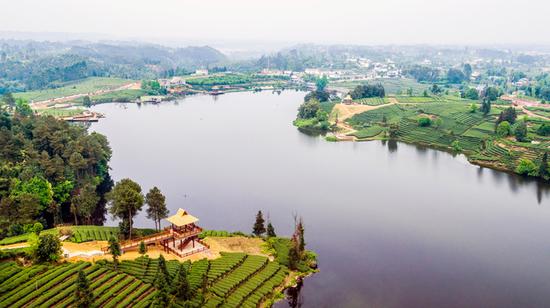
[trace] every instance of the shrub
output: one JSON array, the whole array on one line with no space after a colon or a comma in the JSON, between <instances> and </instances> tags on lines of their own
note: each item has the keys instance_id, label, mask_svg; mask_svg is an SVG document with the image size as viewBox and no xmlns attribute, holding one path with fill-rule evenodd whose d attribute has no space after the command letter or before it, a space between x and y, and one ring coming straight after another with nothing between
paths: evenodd
<instances>
[{"instance_id":1,"label":"shrub","mask_svg":"<svg viewBox=\"0 0 550 308\"><path fill-rule=\"evenodd\" d=\"M432 124L432 120L428 117L420 117L418 120L418 125L421 127L428 127Z\"/></svg>"},{"instance_id":2,"label":"shrub","mask_svg":"<svg viewBox=\"0 0 550 308\"><path fill-rule=\"evenodd\" d=\"M526 158L521 158L515 170L517 174L518 173L523 175L536 176L538 175L537 167L534 162Z\"/></svg>"},{"instance_id":3,"label":"shrub","mask_svg":"<svg viewBox=\"0 0 550 308\"><path fill-rule=\"evenodd\" d=\"M527 126L525 122L526 121L518 121L514 126L514 134L517 141L522 142L526 141L527 133Z\"/></svg>"},{"instance_id":4,"label":"shrub","mask_svg":"<svg viewBox=\"0 0 550 308\"><path fill-rule=\"evenodd\" d=\"M496 131L497 135L501 137L505 137L509 135L510 135L511 127L509 122L507 121L503 121L498 124Z\"/></svg>"},{"instance_id":5,"label":"shrub","mask_svg":"<svg viewBox=\"0 0 550 308\"><path fill-rule=\"evenodd\" d=\"M59 259L61 252L61 245L60 241L56 235L50 234L46 234L41 236L40 235L34 254L34 256L37 262L47 262L56 261Z\"/></svg>"},{"instance_id":6,"label":"shrub","mask_svg":"<svg viewBox=\"0 0 550 308\"><path fill-rule=\"evenodd\" d=\"M537 134L541 135L542 136L549 136L550 134L550 124L546 123L543 123L537 130Z\"/></svg>"}]
</instances>

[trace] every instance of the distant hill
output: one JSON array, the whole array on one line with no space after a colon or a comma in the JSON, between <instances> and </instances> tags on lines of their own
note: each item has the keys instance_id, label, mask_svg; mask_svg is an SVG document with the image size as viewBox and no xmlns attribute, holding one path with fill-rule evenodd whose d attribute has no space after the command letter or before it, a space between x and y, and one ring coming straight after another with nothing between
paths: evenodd
<instances>
[{"instance_id":1,"label":"distant hill","mask_svg":"<svg viewBox=\"0 0 550 308\"><path fill-rule=\"evenodd\" d=\"M195 69L211 66L227 61L226 56L219 51L208 46L177 48L164 47L159 45L116 42L93 43L80 41L68 42L47 42L12 40L0 40L0 93L26 91L54 87L66 82L94 76L128 78L134 79L155 78L169 70L183 70L191 71Z\"/></svg>"}]
</instances>

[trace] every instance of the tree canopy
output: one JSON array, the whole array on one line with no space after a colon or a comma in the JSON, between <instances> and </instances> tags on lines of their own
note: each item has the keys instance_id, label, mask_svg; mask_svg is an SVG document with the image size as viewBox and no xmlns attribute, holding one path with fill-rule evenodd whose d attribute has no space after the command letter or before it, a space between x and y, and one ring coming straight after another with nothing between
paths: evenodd
<instances>
[{"instance_id":1,"label":"tree canopy","mask_svg":"<svg viewBox=\"0 0 550 308\"><path fill-rule=\"evenodd\" d=\"M87 211L79 211L79 215L87 215L82 220L88 223L101 224L105 219L105 204L104 195L112 188L112 182L108 173L111 150L105 137L97 133L88 133L85 128L67 123L49 116L22 115L16 112L12 115L5 111L0 111L0 236L4 235L11 224L29 224L39 220L47 228L53 227L54 224L73 221L70 209L73 202L80 202L79 195L83 192L89 195L95 192L96 198L88 199ZM9 94L2 99L10 101Z\"/></svg>"},{"instance_id":2,"label":"tree canopy","mask_svg":"<svg viewBox=\"0 0 550 308\"><path fill-rule=\"evenodd\" d=\"M144 199L141 188L139 184L127 178L118 181L111 192L107 196L110 203L110 208L109 210L112 215L119 218L128 223L129 229L129 237L131 240L133 222L133 218L141 209L144 203Z\"/></svg>"},{"instance_id":3,"label":"tree canopy","mask_svg":"<svg viewBox=\"0 0 550 308\"><path fill-rule=\"evenodd\" d=\"M168 216L169 211L166 206L165 197L161 192L159 188L153 186L146 195L145 202L148 206L147 211L146 209L147 214L147 218L154 220L156 229L159 230L161 225L160 221Z\"/></svg>"}]
</instances>

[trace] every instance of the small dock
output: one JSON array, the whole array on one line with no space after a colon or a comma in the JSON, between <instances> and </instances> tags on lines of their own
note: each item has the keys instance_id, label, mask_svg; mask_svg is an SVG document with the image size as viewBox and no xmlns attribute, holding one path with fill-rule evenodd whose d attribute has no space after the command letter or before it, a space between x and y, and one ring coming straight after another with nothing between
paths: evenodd
<instances>
[{"instance_id":1,"label":"small dock","mask_svg":"<svg viewBox=\"0 0 550 308\"><path fill-rule=\"evenodd\" d=\"M63 117L62 120L69 122L82 122L86 123L91 122L98 122L100 118L101 118L105 117L101 114L96 112L88 111L86 111L81 114L73 116L67 117Z\"/></svg>"}]
</instances>

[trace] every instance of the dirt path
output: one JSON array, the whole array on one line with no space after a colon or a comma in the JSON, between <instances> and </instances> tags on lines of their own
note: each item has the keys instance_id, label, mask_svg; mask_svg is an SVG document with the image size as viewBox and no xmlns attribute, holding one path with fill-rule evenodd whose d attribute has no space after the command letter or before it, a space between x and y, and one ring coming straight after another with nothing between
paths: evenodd
<instances>
[{"instance_id":1,"label":"dirt path","mask_svg":"<svg viewBox=\"0 0 550 308\"><path fill-rule=\"evenodd\" d=\"M537 114L527 109L522 105L523 106L519 106L522 112L523 112L529 116L532 117L543 119L549 121L550 121L550 118L543 116Z\"/></svg>"},{"instance_id":2,"label":"dirt path","mask_svg":"<svg viewBox=\"0 0 550 308\"><path fill-rule=\"evenodd\" d=\"M340 140L356 140L356 138L348 135L356 131L353 127L344 121L348 119L357 114L372 110L374 110L396 104L399 102L394 98L389 98L390 102L386 104L374 106L358 104L348 105L339 103L335 105L331 114L329 120L333 125L336 121L336 114L338 117L338 121L337 126L339 131L333 135Z\"/></svg>"}]
</instances>

